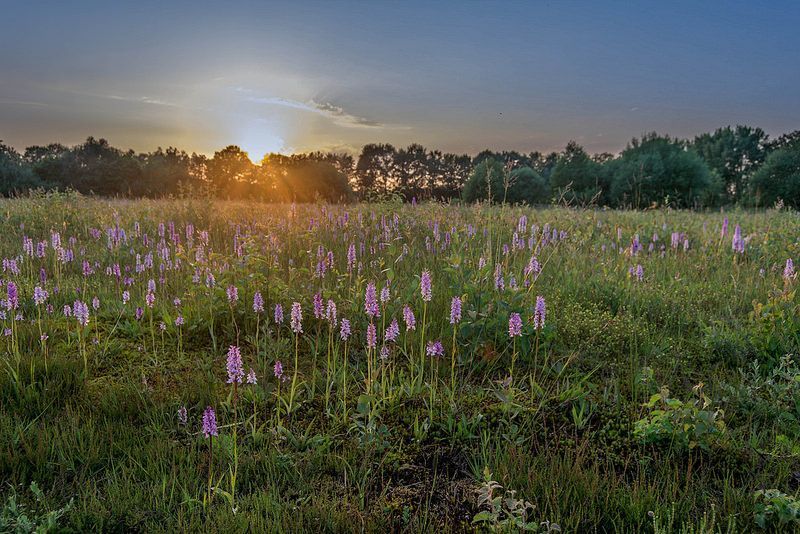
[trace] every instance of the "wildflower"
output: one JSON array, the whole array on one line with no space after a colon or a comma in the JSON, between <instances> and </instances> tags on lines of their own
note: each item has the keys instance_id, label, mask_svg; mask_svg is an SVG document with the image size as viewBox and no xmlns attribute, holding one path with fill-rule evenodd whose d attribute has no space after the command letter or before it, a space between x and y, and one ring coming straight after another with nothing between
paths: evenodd
<instances>
[{"instance_id":1,"label":"wildflower","mask_svg":"<svg viewBox=\"0 0 800 534\"><path fill-rule=\"evenodd\" d=\"M320 293L316 293L313 297L313 306L314 318L318 319L322 318L324 314L323 311L323 304L322 297Z\"/></svg>"},{"instance_id":2,"label":"wildflower","mask_svg":"<svg viewBox=\"0 0 800 534\"><path fill-rule=\"evenodd\" d=\"M543 328L545 323L546 307L545 300L543 296L537 296L535 305L533 321L534 329L539 329Z\"/></svg>"},{"instance_id":3,"label":"wildflower","mask_svg":"<svg viewBox=\"0 0 800 534\"><path fill-rule=\"evenodd\" d=\"M257 377L255 371L251 367L246 377L246 383L252 385L258 384L257 383Z\"/></svg>"},{"instance_id":4,"label":"wildflower","mask_svg":"<svg viewBox=\"0 0 800 534\"><path fill-rule=\"evenodd\" d=\"M783 278L787 281L791 280L795 275L795 271L793 263L793 260L790 258L786 260L785 267L783 273Z\"/></svg>"},{"instance_id":5,"label":"wildflower","mask_svg":"<svg viewBox=\"0 0 800 534\"><path fill-rule=\"evenodd\" d=\"M504 279L502 273L502 266L498 263L495 268L495 290L501 291L505 289L505 284Z\"/></svg>"},{"instance_id":6,"label":"wildflower","mask_svg":"<svg viewBox=\"0 0 800 534\"><path fill-rule=\"evenodd\" d=\"M365 302L364 306L366 315L371 318L379 317L380 313L377 301L376 288L374 283L370 282L367 286L365 292Z\"/></svg>"},{"instance_id":7,"label":"wildflower","mask_svg":"<svg viewBox=\"0 0 800 534\"><path fill-rule=\"evenodd\" d=\"M406 331L415 330L416 323L414 314L410 307L406 305L403 310L403 315L404 321L406 325Z\"/></svg>"},{"instance_id":8,"label":"wildflower","mask_svg":"<svg viewBox=\"0 0 800 534\"><path fill-rule=\"evenodd\" d=\"M367 349L374 349L377 344L377 337L376 328L374 323L370 323L367 329Z\"/></svg>"},{"instance_id":9,"label":"wildflower","mask_svg":"<svg viewBox=\"0 0 800 534\"><path fill-rule=\"evenodd\" d=\"M450 324L454 325L460 322L462 317L462 305L461 298L457 296L454 296L451 301Z\"/></svg>"},{"instance_id":10,"label":"wildflower","mask_svg":"<svg viewBox=\"0 0 800 534\"><path fill-rule=\"evenodd\" d=\"M350 323L348 319L342 319L341 321L340 336L343 341L347 341L351 334L351 327Z\"/></svg>"},{"instance_id":11,"label":"wildflower","mask_svg":"<svg viewBox=\"0 0 800 534\"><path fill-rule=\"evenodd\" d=\"M38 306L44 303L48 298L48 292L44 289L37 285L34 289L34 303Z\"/></svg>"},{"instance_id":12,"label":"wildflower","mask_svg":"<svg viewBox=\"0 0 800 534\"><path fill-rule=\"evenodd\" d=\"M541 272L541 267L536 257L532 255L530 259L524 270L524 275L526 278L531 275L533 275L534 279L538 278L538 277Z\"/></svg>"},{"instance_id":13,"label":"wildflower","mask_svg":"<svg viewBox=\"0 0 800 534\"><path fill-rule=\"evenodd\" d=\"M386 329L384 337L387 342L392 342L396 341L396 340L399 335L399 326L397 320L393 319L388 328Z\"/></svg>"},{"instance_id":14,"label":"wildflower","mask_svg":"<svg viewBox=\"0 0 800 534\"><path fill-rule=\"evenodd\" d=\"M186 425L188 421L188 417L187 410L185 406L181 406L178 411L177 413L178 419L180 425L184 426Z\"/></svg>"},{"instance_id":15,"label":"wildflower","mask_svg":"<svg viewBox=\"0 0 800 534\"><path fill-rule=\"evenodd\" d=\"M153 308L155 300L155 296L153 292L148 292L145 297L146 304L148 308Z\"/></svg>"},{"instance_id":16,"label":"wildflower","mask_svg":"<svg viewBox=\"0 0 800 534\"><path fill-rule=\"evenodd\" d=\"M98 297L96 295L92 300L92 307L96 312L100 307L100 301Z\"/></svg>"},{"instance_id":17,"label":"wildflower","mask_svg":"<svg viewBox=\"0 0 800 534\"><path fill-rule=\"evenodd\" d=\"M337 308L335 303L333 300L329 299L327 303L325 316L329 323L330 323L331 327L335 327L337 324Z\"/></svg>"},{"instance_id":18,"label":"wildflower","mask_svg":"<svg viewBox=\"0 0 800 534\"><path fill-rule=\"evenodd\" d=\"M390 290L388 284L381 289L380 298L381 303L385 303L389 301L390 299Z\"/></svg>"},{"instance_id":19,"label":"wildflower","mask_svg":"<svg viewBox=\"0 0 800 534\"><path fill-rule=\"evenodd\" d=\"M279 302L275 305L274 312L274 319L276 324L283 324L284 320L284 315L282 306Z\"/></svg>"},{"instance_id":20,"label":"wildflower","mask_svg":"<svg viewBox=\"0 0 800 534\"><path fill-rule=\"evenodd\" d=\"M292 331L296 334L303 333L302 322L302 311L301 306L299 302L295 302L292 304L291 313L290 324Z\"/></svg>"},{"instance_id":21,"label":"wildflower","mask_svg":"<svg viewBox=\"0 0 800 534\"><path fill-rule=\"evenodd\" d=\"M741 227L737 224L734 231L734 235L732 241L732 248L735 253L744 254L745 244L741 231Z\"/></svg>"},{"instance_id":22,"label":"wildflower","mask_svg":"<svg viewBox=\"0 0 800 534\"><path fill-rule=\"evenodd\" d=\"M125 290L122 294L122 300L123 304L127 304L128 303L130 299L130 295L129 291Z\"/></svg>"},{"instance_id":23,"label":"wildflower","mask_svg":"<svg viewBox=\"0 0 800 534\"><path fill-rule=\"evenodd\" d=\"M230 285L226 290L227 297L230 305L234 305L238 302L238 288L234 285Z\"/></svg>"},{"instance_id":24,"label":"wildflower","mask_svg":"<svg viewBox=\"0 0 800 534\"><path fill-rule=\"evenodd\" d=\"M218 436L218 431L216 417L215 413L212 407L208 406L205 411L203 415L202 422L202 431L205 438L209 438L211 436Z\"/></svg>"},{"instance_id":25,"label":"wildflower","mask_svg":"<svg viewBox=\"0 0 800 534\"><path fill-rule=\"evenodd\" d=\"M162 332L166 331L167 327L164 321L160 321L159 324L159 330Z\"/></svg>"},{"instance_id":26,"label":"wildflower","mask_svg":"<svg viewBox=\"0 0 800 534\"><path fill-rule=\"evenodd\" d=\"M426 348L426 355L434 357L440 357L444 355L444 349L441 341L437 340L435 341L428 341Z\"/></svg>"},{"instance_id":27,"label":"wildflower","mask_svg":"<svg viewBox=\"0 0 800 534\"><path fill-rule=\"evenodd\" d=\"M72 315L72 308L68 305L64 305L63 310L63 315L66 317L71 317Z\"/></svg>"},{"instance_id":28,"label":"wildflower","mask_svg":"<svg viewBox=\"0 0 800 534\"><path fill-rule=\"evenodd\" d=\"M381 349L379 355L380 359L384 361L388 359L389 355L389 350L388 348L385 344Z\"/></svg>"},{"instance_id":29,"label":"wildflower","mask_svg":"<svg viewBox=\"0 0 800 534\"><path fill-rule=\"evenodd\" d=\"M136 320L141 320L144 314L144 311L142 307L137 307L135 311L135 316Z\"/></svg>"},{"instance_id":30,"label":"wildflower","mask_svg":"<svg viewBox=\"0 0 800 534\"><path fill-rule=\"evenodd\" d=\"M76 300L73 305L73 313L78 322L82 326L87 326L89 321L89 310L87 305L83 302L79 300Z\"/></svg>"},{"instance_id":31,"label":"wildflower","mask_svg":"<svg viewBox=\"0 0 800 534\"><path fill-rule=\"evenodd\" d=\"M521 336L522 330L522 321L519 313L513 312L509 315L509 336L513 338Z\"/></svg>"},{"instance_id":32,"label":"wildflower","mask_svg":"<svg viewBox=\"0 0 800 534\"><path fill-rule=\"evenodd\" d=\"M273 372L275 377L280 380L283 376L283 368L282 364L280 360L277 360L274 365Z\"/></svg>"},{"instance_id":33,"label":"wildflower","mask_svg":"<svg viewBox=\"0 0 800 534\"><path fill-rule=\"evenodd\" d=\"M256 313L262 313L264 310L264 303L263 298L260 292L256 291L253 298L253 311Z\"/></svg>"},{"instance_id":34,"label":"wildflower","mask_svg":"<svg viewBox=\"0 0 800 534\"><path fill-rule=\"evenodd\" d=\"M231 384L234 383L241 383L244 377L244 373L240 349L236 345L231 345L228 352L226 365L228 377L227 383Z\"/></svg>"},{"instance_id":35,"label":"wildflower","mask_svg":"<svg viewBox=\"0 0 800 534\"><path fill-rule=\"evenodd\" d=\"M348 272L352 271L356 264L356 252L355 245L351 243L348 249L347 256L347 260Z\"/></svg>"},{"instance_id":36,"label":"wildflower","mask_svg":"<svg viewBox=\"0 0 800 534\"><path fill-rule=\"evenodd\" d=\"M10 280L7 284L7 294L6 307L9 311L17 309L19 302L18 290L16 284Z\"/></svg>"},{"instance_id":37,"label":"wildflower","mask_svg":"<svg viewBox=\"0 0 800 534\"><path fill-rule=\"evenodd\" d=\"M182 315L180 314L179 313L175 320L175 325L180 327L184 325L184 319Z\"/></svg>"},{"instance_id":38,"label":"wildflower","mask_svg":"<svg viewBox=\"0 0 800 534\"><path fill-rule=\"evenodd\" d=\"M420 280L420 286L422 298L426 302L430 302L432 298L431 277L429 271L426 270L422 272Z\"/></svg>"},{"instance_id":39,"label":"wildflower","mask_svg":"<svg viewBox=\"0 0 800 534\"><path fill-rule=\"evenodd\" d=\"M635 270L635 275L636 279L640 282L643 281L644 273L643 268L641 264L637 264L637 266Z\"/></svg>"}]
</instances>

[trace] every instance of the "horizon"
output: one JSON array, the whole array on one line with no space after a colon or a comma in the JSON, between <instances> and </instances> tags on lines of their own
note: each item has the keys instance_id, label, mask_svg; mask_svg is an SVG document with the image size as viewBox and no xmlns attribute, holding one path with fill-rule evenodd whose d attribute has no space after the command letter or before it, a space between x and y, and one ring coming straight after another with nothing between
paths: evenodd
<instances>
[{"instance_id":1,"label":"horizon","mask_svg":"<svg viewBox=\"0 0 800 534\"><path fill-rule=\"evenodd\" d=\"M356 154L367 143L388 143L400 147L415 143L446 152L475 155L483 150L558 152L572 139L592 153L619 153L631 139L652 131L685 139L729 125L744 124L760 127L773 138L800 125L800 102L794 92L800 81L800 47L792 47L800 8L789 1L754 7L746 2L656 5L631 8L620 3L442 3L424 10L416 1L406 5L312 2L293 7L242 2L220 8L208 2L159 5L149 1L103 8L98 1L86 1L77 6L46 2L7 8L10 30L0 36L0 46L9 53L0 58L0 139L17 149L54 142L75 146L90 136L107 139L111 145L141 153L168 146L208 155L229 145L239 145L257 163L266 153L345 152Z\"/></svg>"}]
</instances>

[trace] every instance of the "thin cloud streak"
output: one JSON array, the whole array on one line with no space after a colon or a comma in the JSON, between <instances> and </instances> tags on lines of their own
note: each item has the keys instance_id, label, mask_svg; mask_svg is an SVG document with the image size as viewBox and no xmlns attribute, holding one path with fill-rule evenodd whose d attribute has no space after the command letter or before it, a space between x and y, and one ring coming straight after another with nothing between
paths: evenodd
<instances>
[{"instance_id":1,"label":"thin cloud streak","mask_svg":"<svg viewBox=\"0 0 800 534\"><path fill-rule=\"evenodd\" d=\"M249 96L246 100L258 104L280 106L304 111L317 114L332 120L337 125L350 128L384 128L390 127L379 122L354 115L347 112L340 106L324 102L317 102L313 99L307 102L303 102L279 97L269 97Z\"/></svg>"}]
</instances>

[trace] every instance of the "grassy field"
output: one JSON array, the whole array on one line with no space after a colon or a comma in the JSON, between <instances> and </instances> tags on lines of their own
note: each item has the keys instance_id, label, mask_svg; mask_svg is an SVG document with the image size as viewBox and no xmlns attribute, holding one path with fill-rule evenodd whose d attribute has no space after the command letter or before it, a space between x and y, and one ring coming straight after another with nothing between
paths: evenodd
<instances>
[{"instance_id":1,"label":"grassy field","mask_svg":"<svg viewBox=\"0 0 800 534\"><path fill-rule=\"evenodd\" d=\"M800 216L786 211L707 213L664 211L634 212L421 205L292 206L194 201L106 201L70 196L53 196L1 201L2 325L0 394L0 531L65 530L79 531L428 532L440 531L691 532L792 531L800 522L800 319L795 278L786 260L800 258Z\"/></svg>"}]
</instances>

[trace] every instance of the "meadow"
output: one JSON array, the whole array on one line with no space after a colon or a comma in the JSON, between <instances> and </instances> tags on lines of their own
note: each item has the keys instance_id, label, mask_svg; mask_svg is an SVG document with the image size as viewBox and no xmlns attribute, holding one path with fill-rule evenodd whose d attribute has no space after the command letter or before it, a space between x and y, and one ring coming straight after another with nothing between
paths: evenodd
<instances>
[{"instance_id":1,"label":"meadow","mask_svg":"<svg viewBox=\"0 0 800 534\"><path fill-rule=\"evenodd\" d=\"M800 317L793 260L800 258L800 215L786 210L693 212L669 210L632 211L437 204L284 205L202 200L105 200L68 194L43 194L0 201L2 365L0 380L0 531L423 532L694 532L791 531L800 529Z\"/></svg>"}]
</instances>

